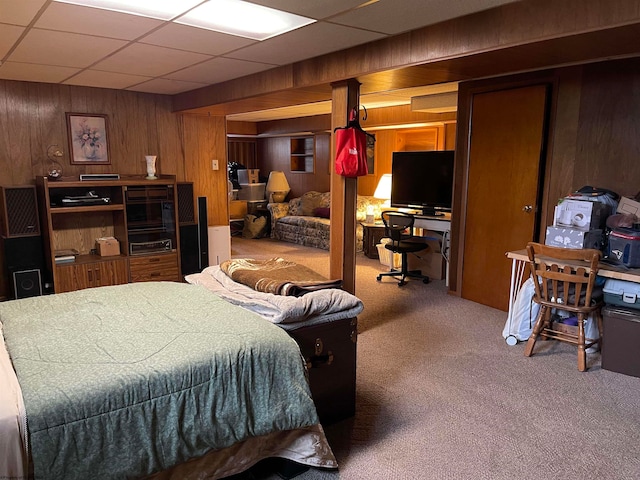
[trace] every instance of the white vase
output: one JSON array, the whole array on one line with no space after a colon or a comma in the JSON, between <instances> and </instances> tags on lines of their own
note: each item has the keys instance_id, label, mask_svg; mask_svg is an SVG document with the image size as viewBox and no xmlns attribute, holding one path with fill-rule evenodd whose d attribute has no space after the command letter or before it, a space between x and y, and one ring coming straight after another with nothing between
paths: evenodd
<instances>
[{"instance_id":1,"label":"white vase","mask_svg":"<svg viewBox=\"0 0 640 480\"><path fill-rule=\"evenodd\" d=\"M149 155L145 156L146 161L147 175L146 179L152 180L157 178L156 174L155 176L156 170L156 160L157 156L153 155Z\"/></svg>"}]
</instances>

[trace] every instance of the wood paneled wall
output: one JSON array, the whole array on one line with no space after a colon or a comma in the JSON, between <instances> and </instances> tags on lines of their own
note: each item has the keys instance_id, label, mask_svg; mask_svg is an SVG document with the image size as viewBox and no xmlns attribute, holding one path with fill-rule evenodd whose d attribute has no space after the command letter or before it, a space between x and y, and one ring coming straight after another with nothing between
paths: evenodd
<instances>
[{"instance_id":1,"label":"wood paneled wall","mask_svg":"<svg viewBox=\"0 0 640 480\"><path fill-rule=\"evenodd\" d=\"M552 103L550 116L549 149L544 177L541 222L541 227L551 224L553 220L553 209L559 199L581 187L588 185L607 188L625 196L634 196L640 189L640 110L640 59L634 58L558 69L515 76L504 77L468 83L469 88L490 89L498 90L533 82L540 82L552 85ZM458 263L460 237L454 217L452 236L451 290L456 292L459 286L455 273ZM468 123L467 115L461 112L460 122ZM541 228L539 241L544 241L544 228ZM456 158L456 165L466 162L464 158ZM462 196L459 190L454 194L458 200ZM457 171L461 176L467 175L464 171Z\"/></svg>"},{"instance_id":2,"label":"wood paneled wall","mask_svg":"<svg viewBox=\"0 0 640 480\"><path fill-rule=\"evenodd\" d=\"M0 80L0 185L19 185L32 184L35 176L46 175L49 165L47 150L50 145L58 145L65 155L58 161L62 164L64 176L78 177L80 173L119 173L125 175L146 175L145 155L157 155L158 173L176 175L178 181L193 181L195 196L206 196L208 200L208 220L210 225L228 224L226 157L226 134L224 117L213 117L172 113L170 96L105 89L50 84ZM111 165L72 165L69 160L68 141L65 112L106 114L108 118L109 152ZM0 298L6 295L5 275L0 275ZM212 171L211 159L220 159L220 171ZM4 259L0 251L0 271L4 270Z\"/></svg>"},{"instance_id":3,"label":"wood paneled wall","mask_svg":"<svg viewBox=\"0 0 640 480\"><path fill-rule=\"evenodd\" d=\"M258 139L258 162L260 170L260 175L267 177L272 170L284 171L291 189L287 199L298 197L304 193L311 190L326 192L330 190L330 134L315 134L315 166L314 173L291 172L290 154L291 152L290 137L271 137Z\"/></svg>"}]
</instances>

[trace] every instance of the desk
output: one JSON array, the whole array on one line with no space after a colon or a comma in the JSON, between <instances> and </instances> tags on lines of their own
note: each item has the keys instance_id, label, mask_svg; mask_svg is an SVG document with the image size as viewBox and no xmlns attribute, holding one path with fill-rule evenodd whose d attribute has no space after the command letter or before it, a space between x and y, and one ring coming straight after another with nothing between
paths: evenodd
<instances>
[{"instance_id":1,"label":"desk","mask_svg":"<svg viewBox=\"0 0 640 480\"><path fill-rule=\"evenodd\" d=\"M446 263L445 276L447 287L449 284L449 258L450 242L451 220L451 214L446 214L442 216L430 216L414 215L414 227L417 228L438 232L442 234L441 253Z\"/></svg>"},{"instance_id":2,"label":"desk","mask_svg":"<svg viewBox=\"0 0 640 480\"><path fill-rule=\"evenodd\" d=\"M515 251L506 252L506 257L512 260L512 265L509 298L509 307L507 321L509 325L511 325L513 310L517 297L518 292L525 280L524 273L529 260L526 249ZM640 283L640 269L626 269L599 262L598 275L603 277ZM517 341L516 337L509 336L506 340L509 345L515 345Z\"/></svg>"}]
</instances>

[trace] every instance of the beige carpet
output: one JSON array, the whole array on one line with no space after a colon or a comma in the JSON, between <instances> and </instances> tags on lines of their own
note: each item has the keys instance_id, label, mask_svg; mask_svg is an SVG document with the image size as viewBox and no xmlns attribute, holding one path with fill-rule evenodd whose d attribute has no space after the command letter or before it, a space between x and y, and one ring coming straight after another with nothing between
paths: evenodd
<instances>
[{"instance_id":1,"label":"beige carpet","mask_svg":"<svg viewBox=\"0 0 640 480\"><path fill-rule=\"evenodd\" d=\"M376 282L376 274L386 268L377 261L358 254L356 292L366 306L359 319L356 417L325 428L340 467L338 471L310 470L295 478L302 480L379 479L640 479L640 379L600 369L600 354L588 354L589 372L578 373L575 348L554 341L541 342L532 358L523 357L523 343L509 348L500 335L507 315L503 312L449 295L442 280L426 285L415 279L400 289L391 278ZM232 255L236 257L267 258L278 256L299 262L328 276L328 252L265 239L251 240L233 237ZM237 478L278 479L261 468Z\"/></svg>"}]
</instances>

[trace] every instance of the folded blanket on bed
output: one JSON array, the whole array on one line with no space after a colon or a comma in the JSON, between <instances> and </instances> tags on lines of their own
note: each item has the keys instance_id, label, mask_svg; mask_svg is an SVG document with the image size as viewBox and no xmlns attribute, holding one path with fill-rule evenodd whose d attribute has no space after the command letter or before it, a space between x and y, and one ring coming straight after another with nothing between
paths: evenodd
<instances>
[{"instance_id":1,"label":"folded blanket on bed","mask_svg":"<svg viewBox=\"0 0 640 480\"><path fill-rule=\"evenodd\" d=\"M356 317L363 309L362 301L354 295L339 289L324 289L310 292L300 297L278 295L256 291L245 285L235 282L224 273L218 265L205 268L201 273L189 275L184 278L188 283L200 285L231 303L252 311L270 322L279 324L283 329L297 328L299 322L304 321L306 325Z\"/></svg>"},{"instance_id":2,"label":"folded blanket on bed","mask_svg":"<svg viewBox=\"0 0 640 480\"><path fill-rule=\"evenodd\" d=\"M266 260L242 259L234 259L223 262L220 266L221 270L236 282L243 284L259 292L269 293L280 295L300 296L311 291L330 288L341 288L342 280L330 280L305 266L278 257Z\"/></svg>"}]
</instances>

